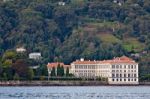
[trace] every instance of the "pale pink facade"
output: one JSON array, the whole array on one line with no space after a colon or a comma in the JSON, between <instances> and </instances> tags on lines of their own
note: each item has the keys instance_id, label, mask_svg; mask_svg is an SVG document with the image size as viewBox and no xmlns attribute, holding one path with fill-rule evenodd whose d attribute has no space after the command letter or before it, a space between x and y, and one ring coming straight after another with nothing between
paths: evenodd
<instances>
[{"instance_id":1,"label":"pale pink facade","mask_svg":"<svg viewBox=\"0 0 150 99\"><path fill-rule=\"evenodd\" d=\"M108 83L111 84L139 84L138 73L138 63L137 63L133 60L132 59L125 56L121 56L123 57L118 57L111 60L95 61L86 61L82 59L83 60L77 60L71 63L71 67L70 72L76 76L76 77L89 78L100 77L104 77L108 79Z\"/></svg>"}]
</instances>

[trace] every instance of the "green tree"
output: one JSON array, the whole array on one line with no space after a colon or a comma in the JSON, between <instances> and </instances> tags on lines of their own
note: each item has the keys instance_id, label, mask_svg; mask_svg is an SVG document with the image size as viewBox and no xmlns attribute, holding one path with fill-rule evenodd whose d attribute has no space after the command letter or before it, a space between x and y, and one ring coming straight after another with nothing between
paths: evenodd
<instances>
[{"instance_id":1,"label":"green tree","mask_svg":"<svg viewBox=\"0 0 150 99\"><path fill-rule=\"evenodd\" d=\"M61 76L61 69L60 64L58 64L57 69L57 76Z\"/></svg>"},{"instance_id":2,"label":"green tree","mask_svg":"<svg viewBox=\"0 0 150 99\"><path fill-rule=\"evenodd\" d=\"M15 51L6 51L3 55L3 59L15 59L17 55Z\"/></svg>"},{"instance_id":3,"label":"green tree","mask_svg":"<svg viewBox=\"0 0 150 99\"><path fill-rule=\"evenodd\" d=\"M66 70L66 75L68 78L69 74L69 67L67 67Z\"/></svg>"},{"instance_id":4,"label":"green tree","mask_svg":"<svg viewBox=\"0 0 150 99\"><path fill-rule=\"evenodd\" d=\"M33 69L29 68L28 67L27 76L28 80L32 80L34 76L34 74Z\"/></svg>"},{"instance_id":5,"label":"green tree","mask_svg":"<svg viewBox=\"0 0 150 99\"><path fill-rule=\"evenodd\" d=\"M11 67L12 63L12 60L5 60L2 64L3 68L7 68Z\"/></svg>"},{"instance_id":6,"label":"green tree","mask_svg":"<svg viewBox=\"0 0 150 99\"><path fill-rule=\"evenodd\" d=\"M60 76L64 76L64 67L62 65L60 68Z\"/></svg>"},{"instance_id":7,"label":"green tree","mask_svg":"<svg viewBox=\"0 0 150 99\"><path fill-rule=\"evenodd\" d=\"M18 74L16 72L13 78L15 80L20 80L20 78Z\"/></svg>"},{"instance_id":8,"label":"green tree","mask_svg":"<svg viewBox=\"0 0 150 99\"><path fill-rule=\"evenodd\" d=\"M3 73L3 78L5 81L8 80L7 74L5 73Z\"/></svg>"},{"instance_id":9,"label":"green tree","mask_svg":"<svg viewBox=\"0 0 150 99\"><path fill-rule=\"evenodd\" d=\"M53 67L51 73L52 78L54 76L56 76L55 67Z\"/></svg>"},{"instance_id":10,"label":"green tree","mask_svg":"<svg viewBox=\"0 0 150 99\"><path fill-rule=\"evenodd\" d=\"M57 68L57 76L61 76L60 77L64 76L64 67L62 65L61 67L59 63L58 65Z\"/></svg>"}]
</instances>

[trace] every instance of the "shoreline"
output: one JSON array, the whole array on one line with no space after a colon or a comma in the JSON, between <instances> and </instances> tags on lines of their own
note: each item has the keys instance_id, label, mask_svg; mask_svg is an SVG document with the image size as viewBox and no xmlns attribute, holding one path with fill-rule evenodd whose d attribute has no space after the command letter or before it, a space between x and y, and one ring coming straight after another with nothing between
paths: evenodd
<instances>
[{"instance_id":1,"label":"shoreline","mask_svg":"<svg viewBox=\"0 0 150 99\"><path fill-rule=\"evenodd\" d=\"M108 84L107 82L103 81L1 81L0 83L0 87L5 86L150 86L150 82L139 82L139 84Z\"/></svg>"}]
</instances>

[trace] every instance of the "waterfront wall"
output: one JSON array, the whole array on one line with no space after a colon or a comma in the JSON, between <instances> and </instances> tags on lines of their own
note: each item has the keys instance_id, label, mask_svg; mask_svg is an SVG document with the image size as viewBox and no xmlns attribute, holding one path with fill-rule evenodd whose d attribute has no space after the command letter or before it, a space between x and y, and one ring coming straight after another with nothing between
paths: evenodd
<instances>
[{"instance_id":1,"label":"waterfront wall","mask_svg":"<svg viewBox=\"0 0 150 99\"><path fill-rule=\"evenodd\" d=\"M109 84L105 81L1 81L0 84L0 86L99 86L112 85L110 84ZM139 85L148 85L149 87L150 83L150 82L140 82ZM126 84L124 85L115 84L115 85L112 86L126 86ZM132 84L128 84L128 86L133 86Z\"/></svg>"},{"instance_id":2,"label":"waterfront wall","mask_svg":"<svg viewBox=\"0 0 150 99\"><path fill-rule=\"evenodd\" d=\"M107 85L109 84L105 81L2 81L1 83L0 81L0 86L94 86L103 85Z\"/></svg>"}]
</instances>

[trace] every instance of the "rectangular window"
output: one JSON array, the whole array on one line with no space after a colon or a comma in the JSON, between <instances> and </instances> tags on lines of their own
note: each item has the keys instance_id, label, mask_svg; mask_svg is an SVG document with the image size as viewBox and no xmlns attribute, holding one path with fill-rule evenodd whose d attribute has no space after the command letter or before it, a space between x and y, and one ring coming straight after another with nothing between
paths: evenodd
<instances>
[{"instance_id":1,"label":"rectangular window","mask_svg":"<svg viewBox=\"0 0 150 99\"><path fill-rule=\"evenodd\" d=\"M120 77L122 77L122 74L120 74Z\"/></svg>"},{"instance_id":2,"label":"rectangular window","mask_svg":"<svg viewBox=\"0 0 150 99\"><path fill-rule=\"evenodd\" d=\"M129 70L130 69L130 65L128 65Z\"/></svg>"},{"instance_id":3,"label":"rectangular window","mask_svg":"<svg viewBox=\"0 0 150 99\"><path fill-rule=\"evenodd\" d=\"M112 74L112 77L115 77L115 74Z\"/></svg>"},{"instance_id":4,"label":"rectangular window","mask_svg":"<svg viewBox=\"0 0 150 99\"><path fill-rule=\"evenodd\" d=\"M115 68L115 65L112 65L112 68Z\"/></svg>"},{"instance_id":5,"label":"rectangular window","mask_svg":"<svg viewBox=\"0 0 150 99\"><path fill-rule=\"evenodd\" d=\"M126 65L124 65L124 68L126 68Z\"/></svg>"},{"instance_id":6,"label":"rectangular window","mask_svg":"<svg viewBox=\"0 0 150 99\"><path fill-rule=\"evenodd\" d=\"M136 74L134 74L134 77L136 77Z\"/></svg>"},{"instance_id":7,"label":"rectangular window","mask_svg":"<svg viewBox=\"0 0 150 99\"><path fill-rule=\"evenodd\" d=\"M122 65L120 65L120 68L122 68Z\"/></svg>"},{"instance_id":8,"label":"rectangular window","mask_svg":"<svg viewBox=\"0 0 150 99\"><path fill-rule=\"evenodd\" d=\"M116 77L119 77L118 73L117 75L116 73Z\"/></svg>"},{"instance_id":9,"label":"rectangular window","mask_svg":"<svg viewBox=\"0 0 150 99\"><path fill-rule=\"evenodd\" d=\"M112 81L115 81L113 78Z\"/></svg>"},{"instance_id":10,"label":"rectangular window","mask_svg":"<svg viewBox=\"0 0 150 99\"><path fill-rule=\"evenodd\" d=\"M126 81L126 79L123 80Z\"/></svg>"},{"instance_id":11,"label":"rectangular window","mask_svg":"<svg viewBox=\"0 0 150 99\"><path fill-rule=\"evenodd\" d=\"M112 70L112 72L115 72L115 70Z\"/></svg>"},{"instance_id":12,"label":"rectangular window","mask_svg":"<svg viewBox=\"0 0 150 99\"><path fill-rule=\"evenodd\" d=\"M130 77L130 74L128 74L128 77Z\"/></svg>"},{"instance_id":13,"label":"rectangular window","mask_svg":"<svg viewBox=\"0 0 150 99\"><path fill-rule=\"evenodd\" d=\"M134 69L136 69L136 65L134 65Z\"/></svg>"},{"instance_id":14,"label":"rectangular window","mask_svg":"<svg viewBox=\"0 0 150 99\"><path fill-rule=\"evenodd\" d=\"M136 70L133 71L136 72Z\"/></svg>"},{"instance_id":15,"label":"rectangular window","mask_svg":"<svg viewBox=\"0 0 150 99\"><path fill-rule=\"evenodd\" d=\"M126 77L126 74L124 74L124 77Z\"/></svg>"},{"instance_id":16,"label":"rectangular window","mask_svg":"<svg viewBox=\"0 0 150 99\"><path fill-rule=\"evenodd\" d=\"M133 69L133 65L131 65L131 69Z\"/></svg>"},{"instance_id":17,"label":"rectangular window","mask_svg":"<svg viewBox=\"0 0 150 99\"><path fill-rule=\"evenodd\" d=\"M116 68L119 68L119 65L116 65Z\"/></svg>"}]
</instances>

